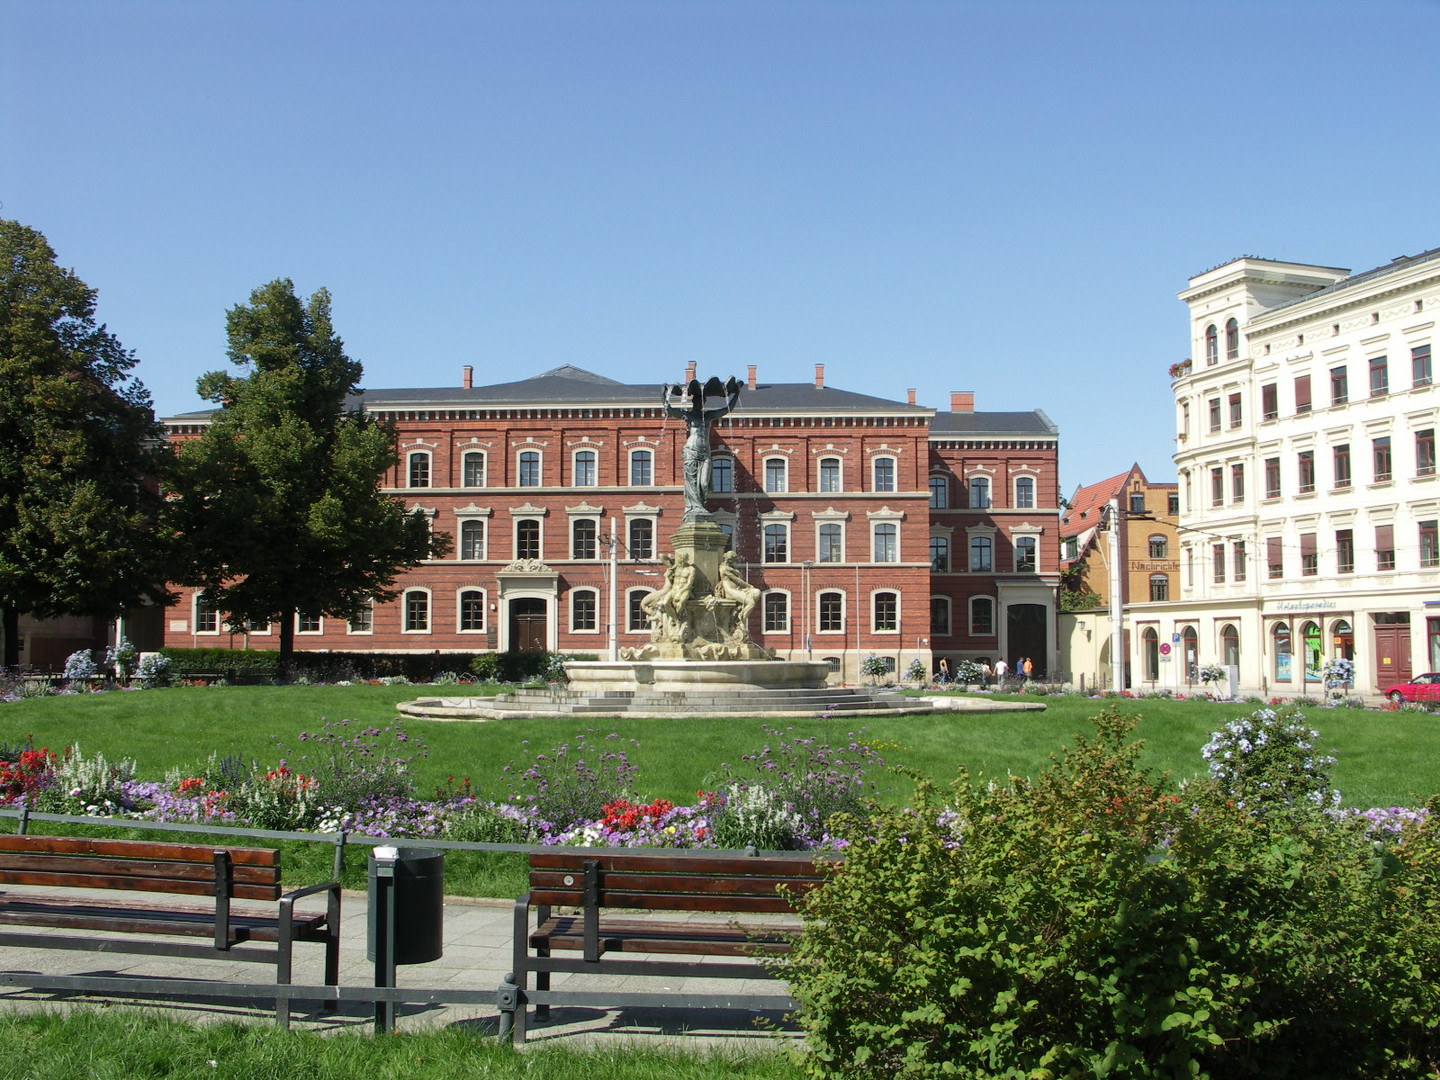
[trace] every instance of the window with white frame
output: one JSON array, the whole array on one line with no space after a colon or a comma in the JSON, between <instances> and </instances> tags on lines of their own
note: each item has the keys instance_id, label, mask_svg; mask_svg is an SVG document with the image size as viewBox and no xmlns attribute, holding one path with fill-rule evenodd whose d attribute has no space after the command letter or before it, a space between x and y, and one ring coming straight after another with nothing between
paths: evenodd
<instances>
[{"instance_id":1,"label":"window with white frame","mask_svg":"<svg viewBox=\"0 0 1440 1080\"><path fill-rule=\"evenodd\" d=\"M461 560L483 560L485 556L485 537L486 529L485 522L481 519L463 519L460 524L460 535L459 556Z\"/></svg>"},{"instance_id":2,"label":"window with white frame","mask_svg":"<svg viewBox=\"0 0 1440 1080\"><path fill-rule=\"evenodd\" d=\"M995 636L995 600L990 597L981 596L972 598L970 602L970 632L972 636Z\"/></svg>"},{"instance_id":3,"label":"window with white frame","mask_svg":"<svg viewBox=\"0 0 1440 1080\"><path fill-rule=\"evenodd\" d=\"M789 525L779 522L772 522L765 525L763 531L763 563L784 563L788 561L788 539Z\"/></svg>"},{"instance_id":4,"label":"window with white frame","mask_svg":"<svg viewBox=\"0 0 1440 1080\"><path fill-rule=\"evenodd\" d=\"M943 475L931 475L929 479L929 508L934 509L948 508L949 503L949 485L948 478Z\"/></svg>"},{"instance_id":5,"label":"window with white frame","mask_svg":"<svg viewBox=\"0 0 1440 1080\"><path fill-rule=\"evenodd\" d=\"M882 522L872 525L872 561L878 563L892 563L900 561L898 548L899 536L898 525L892 522Z\"/></svg>"},{"instance_id":6,"label":"window with white frame","mask_svg":"<svg viewBox=\"0 0 1440 1080\"><path fill-rule=\"evenodd\" d=\"M835 493L841 491L841 484L842 480L840 459L836 457L826 457L819 460L819 491L823 493Z\"/></svg>"},{"instance_id":7,"label":"window with white frame","mask_svg":"<svg viewBox=\"0 0 1440 1080\"><path fill-rule=\"evenodd\" d=\"M595 519L585 518L574 518L571 523L571 558L578 560L591 560L597 558L598 550L598 523Z\"/></svg>"},{"instance_id":8,"label":"window with white frame","mask_svg":"<svg viewBox=\"0 0 1440 1080\"><path fill-rule=\"evenodd\" d=\"M573 459L573 487L588 487L595 486L597 482L597 456L595 451L586 449L575 452Z\"/></svg>"},{"instance_id":9,"label":"window with white frame","mask_svg":"<svg viewBox=\"0 0 1440 1080\"><path fill-rule=\"evenodd\" d=\"M469 488L482 488L486 486L486 456L484 452L478 451L467 451L462 456L462 474L463 486Z\"/></svg>"},{"instance_id":10,"label":"window with white frame","mask_svg":"<svg viewBox=\"0 0 1440 1080\"><path fill-rule=\"evenodd\" d=\"M648 632L651 628L651 623L643 605L645 598L650 595L652 590L646 589L632 589L627 592L627 631L633 633Z\"/></svg>"},{"instance_id":11,"label":"window with white frame","mask_svg":"<svg viewBox=\"0 0 1440 1080\"><path fill-rule=\"evenodd\" d=\"M627 524L628 542L627 546L629 558L636 560L648 560L654 558L654 521L647 518L632 518Z\"/></svg>"},{"instance_id":12,"label":"window with white frame","mask_svg":"<svg viewBox=\"0 0 1440 1080\"><path fill-rule=\"evenodd\" d=\"M769 457L764 460L764 488L766 492L775 493L782 493L787 491L787 483L788 461L782 457Z\"/></svg>"},{"instance_id":13,"label":"window with white frame","mask_svg":"<svg viewBox=\"0 0 1440 1080\"><path fill-rule=\"evenodd\" d=\"M872 595L872 630L877 633L888 633L897 632L899 627L899 594L892 591L882 591Z\"/></svg>"},{"instance_id":14,"label":"window with white frame","mask_svg":"<svg viewBox=\"0 0 1440 1080\"><path fill-rule=\"evenodd\" d=\"M431 468L431 454L427 451L413 451L408 456L408 488L430 488Z\"/></svg>"},{"instance_id":15,"label":"window with white frame","mask_svg":"<svg viewBox=\"0 0 1440 1080\"><path fill-rule=\"evenodd\" d=\"M821 633L843 633L845 629L844 618L844 593L826 590L817 595L817 630Z\"/></svg>"},{"instance_id":16,"label":"window with white frame","mask_svg":"<svg viewBox=\"0 0 1440 1080\"><path fill-rule=\"evenodd\" d=\"M1035 508L1035 478L1026 476L1016 477L1014 484L1014 507L1024 509Z\"/></svg>"},{"instance_id":17,"label":"window with white frame","mask_svg":"<svg viewBox=\"0 0 1440 1080\"><path fill-rule=\"evenodd\" d=\"M990 488L990 480L985 477L978 476L970 478L968 482L969 500L969 508L974 509L985 509L991 507Z\"/></svg>"},{"instance_id":18,"label":"window with white frame","mask_svg":"<svg viewBox=\"0 0 1440 1080\"><path fill-rule=\"evenodd\" d=\"M539 519L529 518L522 518L515 521L515 560L538 560L542 558L541 523Z\"/></svg>"},{"instance_id":19,"label":"window with white frame","mask_svg":"<svg viewBox=\"0 0 1440 1080\"><path fill-rule=\"evenodd\" d=\"M734 492L734 460L730 455L718 454L712 457L710 463L710 490L712 494L728 494Z\"/></svg>"},{"instance_id":20,"label":"window with white frame","mask_svg":"<svg viewBox=\"0 0 1440 1080\"><path fill-rule=\"evenodd\" d=\"M297 634L320 634L324 631L322 617L318 614L297 612L295 617L296 621L295 630Z\"/></svg>"},{"instance_id":21,"label":"window with white frame","mask_svg":"<svg viewBox=\"0 0 1440 1080\"><path fill-rule=\"evenodd\" d=\"M520 453L518 457L518 486L525 487L537 487L541 485L542 471L541 455L539 451L527 450Z\"/></svg>"},{"instance_id":22,"label":"window with white frame","mask_svg":"<svg viewBox=\"0 0 1440 1080\"><path fill-rule=\"evenodd\" d=\"M650 450L638 449L630 452L630 477L629 482L631 486L650 486L653 482L653 455Z\"/></svg>"},{"instance_id":23,"label":"window with white frame","mask_svg":"<svg viewBox=\"0 0 1440 1080\"><path fill-rule=\"evenodd\" d=\"M931 535L929 544L931 571L935 573L946 573L950 570L949 538L945 536Z\"/></svg>"},{"instance_id":24,"label":"window with white frame","mask_svg":"<svg viewBox=\"0 0 1440 1080\"><path fill-rule=\"evenodd\" d=\"M1037 538L1033 536L1019 536L1014 538L1014 568L1017 573L1035 573L1038 569L1037 555L1038 547Z\"/></svg>"},{"instance_id":25,"label":"window with white frame","mask_svg":"<svg viewBox=\"0 0 1440 1080\"><path fill-rule=\"evenodd\" d=\"M404 622L403 633L430 633L430 592L424 589L414 589L405 592L402 601Z\"/></svg>"},{"instance_id":26,"label":"window with white frame","mask_svg":"<svg viewBox=\"0 0 1440 1080\"><path fill-rule=\"evenodd\" d=\"M205 592L197 592L194 597L194 620L195 634L218 634L220 629L220 620L218 607L208 596Z\"/></svg>"},{"instance_id":27,"label":"window with white frame","mask_svg":"<svg viewBox=\"0 0 1440 1080\"><path fill-rule=\"evenodd\" d=\"M931 635L941 637L949 636L951 632L951 601L949 597L941 596L932 596L930 601Z\"/></svg>"},{"instance_id":28,"label":"window with white frame","mask_svg":"<svg viewBox=\"0 0 1440 1080\"><path fill-rule=\"evenodd\" d=\"M789 595L782 591L770 591L763 596L763 628L765 633L789 633Z\"/></svg>"},{"instance_id":29,"label":"window with white frame","mask_svg":"<svg viewBox=\"0 0 1440 1080\"><path fill-rule=\"evenodd\" d=\"M971 572L991 572L993 568L993 539L989 536L975 536L970 539L970 553L969 566Z\"/></svg>"},{"instance_id":30,"label":"window with white frame","mask_svg":"<svg viewBox=\"0 0 1440 1080\"><path fill-rule=\"evenodd\" d=\"M586 633L598 631L598 591L591 589L575 589L570 592L570 627L572 632Z\"/></svg>"},{"instance_id":31,"label":"window with white frame","mask_svg":"<svg viewBox=\"0 0 1440 1080\"><path fill-rule=\"evenodd\" d=\"M368 634L373 633L373 599L366 599L352 615L348 621L347 632L351 634Z\"/></svg>"},{"instance_id":32,"label":"window with white frame","mask_svg":"<svg viewBox=\"0 0 1440 1080\"><path fill-rule=\"evenodd\" d=\"M817 561L823 563L838 563L844 561L843 538L843 526L835 522L826 522L819 525L817 532Z\"/></svg>"},{"instance_id":33,"label":"window with white frame","mask_svg":"<svg viewBox=\"0 0 1440 1080\"><path fill-rule=\"evenodd\" d=\"M460 592L458 599L458 631L467 633L482 632L486 629L486 597L483 590L469 589Z\"/></svg>"},{"instance_id":34,"label":"window with white frame","mask_svg":"<svg viewBox=\"0 0 1440 1080\"><path fill-rule=\"evenodd\" d=\"M878 456L872 461L873 490L877 492L892 492L896 490L896 459L888 456Z\"/></svg>"}]
</instances>

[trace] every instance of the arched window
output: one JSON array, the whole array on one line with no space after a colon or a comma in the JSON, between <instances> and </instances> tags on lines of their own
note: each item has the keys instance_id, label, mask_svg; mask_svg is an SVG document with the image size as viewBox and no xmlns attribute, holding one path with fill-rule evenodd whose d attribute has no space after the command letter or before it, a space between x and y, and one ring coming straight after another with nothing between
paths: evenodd
<instances>
[{"instance_id":1,"label":"arched window","mask_svg":"<svg viewBox=\"0 0 1440 1080\"><path fill-rule=\"evenodd\" d=\"M819 490L823 493L833 493L841 491L841 462L839 458L827 457L819 460Z\"/></svg>"},{"instance_id":2,"label":"arched window","mask_svg":"<svg viewBox=\"0 0 1440 1080\"><path fill-rule=\"evenodd\" d=\"M992 597L973 597L970 602L970 632L972 636L995 636L995 602Z\"/></svg>"},{"instance_id":3,"label":"arched window","mask_svg":"<svg viewBox=\"0 0 1440 1080\"><path fill-rule=\"evenodd\" d=\"M408 454L408 487L413 488L426 488L430 487L431 465L431 457L429 452L419 451Z\"/></svg>"},{"instance_id":4,"label":"arched window","mask_svg":"<svg viewBox=\"0 0 1440 1080\"><path fill-rule=\"evenodd\" d=\"M1033 509L1035 505L1035 480L1031 477L1018 477L1015 481L1015 499L1014 504L1015 508Z\"/></svg>"},{"instance_id":5,"label":"arched window","mask_svg":"<svg viewBox=\"0 0 1440 1080\"><path fill-rule=\"evenodd\" d=\"M571 631L576 632L588 633L598 631L598 592L592 589L575 589L570 592Z\"/></svg>"},{"instance_id":6,"label":"arched window","mask_svg":"<svg viewBox=\"0 0 1440 1080\"><path fill-rule=\"evenodd\" d=\"M1281 622L1275 624L1272 630L1272 652L1274 681L1290 683L1293 678L1293 650L1291 634L1288 624Z\"/></svg>"},{"instance_id":7,"label":"arched window","mask_svg":"<svg viewBox=\"0 0 1440 1080\"><path fill-rule=\"evenodd\" d=\"M898 526L892 522L882 522L873 525L872 544L872 561L878 563L892 563L899 561L898 550Z\"/></svg>"},{"instance_id":8,"label":"arched window","mask_svg":"<svg viewBox=\"0 0 1440 1080\"><path fill-rule=\"evenodd\" d=\"M650 450L635 450L630 453L630 486L650 486L653 482L653 456Z\"/></svg>"},{"instance_id":9,"label":"arched window","mask_svg":"<svg viewBox=\"0 0 1440 1080\"><path fill-rule=\"evenodd\" d=\"M1152 682L1158 681L1159 675L1159 640L1157 630L1153 627L1146 627L1142 634L1144 671L1144 680Z\"/></svg>"},{"instance_id":10,"label":"arched window","mask_svg":"<svg viewBox=\"0 0 1440 1080\"><path fill-rule=\"evenodd\" d=\"M932 572L939 573L949 572L949 538L942 536L931 536L929 543L930 558Z\"/></svg>"},{"instance_id":11,"label":"arched window","mask_svg":"<svg viewBox=\"0 0 1440 1080\"><path fill-rule=\"evenodd\" d=\"M874 593L872 600L872 627L875 632L894 632L898 630L899 622L899 602L897 593L888 591Z\"/></svg>"},{"instance_id":12,"label":"arched window","mask_svg":"<svg viewBox=\"0 0 1440 1080\"><path fill-rule=\"evenodd\" d=\"M939 596L933 596L930 601L931 631L932 636L949 636L951 632L950 625L951 600L947 597Z\"/></svg>"},{"instance_id":13,"label":"arched window","mask_svg":"<svg viewBox=\"0 0 1440 1080\"><path fill-rule=\"evenodd\" d=\"M630 519L628 526L628 552L631 559L638 560L647 560L654 557L654 524L652 520L644 518Z\"/></svg>"},{"instance_id":14,"label":"arched window","mask_svg":"<svg viewBox=\"0 0 1440 1080\"><path fill-rule=\"evenodd\" d=\"M1182 654L1185 667L1185 675L1187 683L1193 683L1198 677L1198 634L1194 626L1186 626L1182 632Z\"/></svg>"},{"instance_id":15,"label":"arched window","mask_svg":"<svg viewBox=\"0 0 1440 1080\"><path fill-rule=\"evenodd\" d=\"M788 526L782 523L773 522L764 526L763 537L763 562L768 563L784 563L788 561Z\"/></svg>"},{"instance_id":16,"label":"arched window","mask_svg":"<svg viewBox=\"0 0 1440 1080\"><path fill-rule=\"evenodd\" d=\"M407 633L429 633L430 594L428 590L415 589L405 592L403 599L403 630Z\"/></svg>"},{"instance_id":17,"label":"arched window","mask_svg":"<svg viewBox=\"0 0 1440 1080\"><path fill-rule=\"evenodd\" d=\"M1161 534L1152 534L1148 539L1148 551L1150 559L1166 559L1168 554L1168 538Z\"/></svg>"},{"instance_id":18,"label":"arched window","mask_svg":"<svg viewBox=\"0 0 1440 1080\"><path fill-rule=\"evenodd\" d=\"M463 560L482 560L485 556L485 524L483 520L473 519L466 519L461 522L460 529L460 546L459 557Z\"/></svg>"},{"instance_id":19,"label":"arched window","mask_svg":"<svg viewBox=\"0 0 1440 1080\"><path fill-rule=\"evenodd\" d=\"M1225 329L1226 356L1227 360L1237 359L1239 355L1239 339L1238 320L1233 317L1226 322Z\"/></svg>"},{"instance_id":20,"label":"arched window","mask_svg":"<svg viewBox=\"0 0 1440 1080\"><path fill-rule=\"evenodd\" d=\"M573 487L584 487L595 486L597 482L597 456L595 451L586 449L575 452L573 463Z\"/></svg>"},{"instance_id":21,"label":"arched window","mask_svg":"<svg viewBox=\"0 0 1440 1080\"><path fill-rule=\"evenodd\" d=\"M537 519L517 519L515 526L515 559L541 559L541 522Z\"/></svg>"},{"instance_id":22,"label":"arched window","mask_svg":"<svg viewBox=\"0 0 1440 1080\"><path fill-rule=\"evenodd\" d=\"M933 509L947 508L949 499L949 486L948 479L942 475L932 475L929 479L929 489L930 495L929 506Z\"/></svg>"},{"instance_id":23,"label":"arched window","mask_svg":"<svg viewBox=\"0 0 1440 1080\"><path fill-rule=\"evenodd\" d=\"M519 456L518 461L519 465L518 486L527 487L538 487L541 483L541 454L537 451L522 451Z\"/></svg>"},{"instance_id":24,"label":"arched window","mask_svg":"<svg viewBox=\"0 0 1440 1080\"><path fill-rule=\"evenodd\" d=\"M872 464L873 476L873 490L877 492L891 492L896 490L896 463L893 457L875 457Z\"/></svg>"},{"instance_id":25,"label":"arched window","mask_svg":"<svg viewBox=\"0 0 1440 1080\"><path fill-rule=\"evenodd\" d=\"M788 461L782 457L771 457L764 460L764 488L766 492L775 493L782 493L787 491L787 481Z\"/></svg>"},{"instance_id":26,"label":"arched window","mask_svg":"<svg viewBox=\"0 0 1440 1080\"><path fill-rule=\"evenodd\" d=\"M1022 536L1014 538L1014 555L1015 563L1014 568L1016 573L1035 573L1038 569L1038 542L1035 536Z\"/></svg>"},{"instance_id":27,"label":"arched window","mask_svg":"<svg viewBox=\"0 0 1440 1080\"><path fill-rule=\"evenodd\" d=\"M817 628L820 633L844 632L844 594L837 591L824 591L817 596Z\"/></svg>"},{"instance_id":28,"label":"arched window","mask_svg":"<svg viewBox=\"0 0 1440 1080\"><path fill-rule=\"evenodd\" d=\"M486 599L483 590L465 590L459 594L459 632L480 632L485 630Z\"/></svg>"},{"instance_id":29,"label":"arched window","mask_svg":"<svg viewBox=\"0 0 1440 1080\"><path fill-rule=\"evenodd\" d=\"M571 559L588 560L597 558L598 546L597 542L598 526L594 519L578 518L572 521L572 534Z\"/></svg>"},{"instance_id":30,"label":"arched window","mask_svg":"<svg viewBox=\"0 0 1440 1080\"><path fill-rule=\"evenodd\" d=\"M975 572L988 572L992 571L993 540L989 537L983 536L971 537L970 544L970 571Z\"/></svg>"},{"instance_id":31,"label":"arched window","mask_svg":"<svg viewBox=\"0 0 1440 1080\"><path fill-rule=\"evenodd\" d=\"M482 488L486 486L486 456L483 452L475 451L470 451L463 454L462 459L462 472L463 486L470 488Z\"/></svg>"},{"instance_id":32,"label":"arched window","mask_svg":"<svg viewBox=\"0 0 1440 1080\"><path fill-rule=\"evenodd\" d=\"M984 509L991 507L990 488L990 482L988 478L982 477L972 477L968 482L969 498L969 508L974 509Z\"/></svg>"},{"instance_id":33,"label":"arched window","mask_svg":"<svg viewBox=\"0 0 1440 1080\"><path fill-rule=\"evenodd\" d=\"M789 629L789 595L782 591L770 591L765 594L763 600L763 627L765 633L787 633Z\"/></svg>"},{"instance_id":34,"label":"arched window","mask_svg":"<svg viewBox=\"0 0 1440 1080\"><path fill-rule=\"evenodd\" d=\"M820 525L818 529L818 561L824 563L837 563L843 561L843 529L839 523L829 522Z\"/></svg>"},{"instance_id":35,"label":"arched window","mask_svg":"<svg viewBox=\"0 0 1440 1080\"><path fill-rule=\"evenodd\" d=\"M1316 622L1308 621L1300 628L1300 641L1303 651L1303 681L1309 683L1317 683L1322 681L1322 671L1324 664L1321 630Z\"/></svg>"},{"instance_id":36,"label":"arched window","mask_svg":"<svg viewBox=\"0 0 1440 1080\"><path fill-rule=\"evenodd\" d=\"M727 494L734 492L734 459L728 455L714 455L710 463L710 491L714 494Z\"/></svg>"},{"instance_id":37,"label":"arched window","mask_svg":"<svg viewBox=\"0 0 1440 1080\"><path fill-rule=\"evenodd\" d=\"M1218 332L1214 323L1206 327L1204 338L1205 342L1205 356L1207 366L1212 366L1218 363Z\"/></svg>"},{"instance_id":38,"label":"arched window","mask_svg":"<svg viewBox=\"0 0 1440 1080\"><path fill-rule=\"evenodd\" d=\"M1221 648L1223 665L1229 667L1238 667L1240 660L1240 640L1237 628L1232 624L1225 624L1221 630Z\"/></svg>"}]
</instances>

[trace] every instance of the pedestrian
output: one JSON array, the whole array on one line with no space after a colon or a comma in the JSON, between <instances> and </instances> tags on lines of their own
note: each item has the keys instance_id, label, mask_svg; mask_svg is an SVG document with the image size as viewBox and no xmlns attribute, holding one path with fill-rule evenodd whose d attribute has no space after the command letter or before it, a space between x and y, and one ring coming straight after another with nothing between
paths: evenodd
<instances>
[{"instance_id":1,"label":"pedestrian","mask_svg":"<svg viewBox=\"0 0 1440 1080\"><path fill-rule=\"evenodd\" d=\"M1028 682L1031 678L1033 674L1033 666L1032 659L1027 657L1023 661L1023 671L1024 679Z\"/></svg>"},{"instance_id":2,"label":"pedestrian","mask_svg":"<svg viewBox=\"0 0 1440 1080\"><path fill-rule=\"evenodd\" d=\"M997 659L994 669L994 673L998 690L1004 691L1006 679L1009 669L1004 657Z\"/></svg>"},{"instance_id":3,"label":"pedestrian","mask_svg":"<svg viewBox=\"0 0 1440 1080\"><path fill-rule=\"evenodd\" d=\"M939 662L939 681L942 686L948 684L950 677L948 662L944 657Z\"/></svg>"},{"instance_id":4,"label":"pedestrian","mask_svg":"<svg viewBox=\"0 0 1440 1080\"><path fill-rule=\"evenodd\" d=\"M982 660L980 668L982 690L989 690L993 672L988 660Z\"/></svg>"}]
</instances>

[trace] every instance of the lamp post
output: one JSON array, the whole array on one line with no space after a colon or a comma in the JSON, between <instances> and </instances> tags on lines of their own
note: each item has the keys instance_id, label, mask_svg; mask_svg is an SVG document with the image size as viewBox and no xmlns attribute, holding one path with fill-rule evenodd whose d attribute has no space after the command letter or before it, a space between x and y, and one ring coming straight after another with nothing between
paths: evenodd
<instances>
[{"instance_id":1,"label":"lamp post","mask_svg":"<svg viewBox=\"0 0 1440 1080\"><path fill-rule=\"evenodd\" d=\"M610 522L609 592L607 606L608 634L608 658L611 663L618 662L618 540L616 520L612 514Z\"/></svg>"},{"instance_id":2,"label":"lamp post","mask_svg":"<svg viewBox=\"0 0 1440 1080\"><path fill-rule=\"evenodd\" d=\"M1121 574L1119 562L1119 541L1118 532L1120 524L1119 498L1112 498L1108 505L1109 527L1108 549L1110 565L1109 570L1109 610L1111 626L1112 689L1118 693L1123 689L1124 673L1124 660L1121 654L1123 643L1121 592Z\"/></svg>"}]
</instances>

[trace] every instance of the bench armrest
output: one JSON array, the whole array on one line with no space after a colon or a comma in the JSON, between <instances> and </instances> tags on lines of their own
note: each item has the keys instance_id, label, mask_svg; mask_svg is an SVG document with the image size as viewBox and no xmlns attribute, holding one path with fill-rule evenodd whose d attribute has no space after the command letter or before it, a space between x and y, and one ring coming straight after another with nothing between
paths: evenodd
<instances>
[{"instance_id":1,"label":"bench armrest","mask_svg":"<svg viewBox=\"0 0 1440 1080\"><path fill-rule=\"evenodd\" d=\"M339 882L328 882L288 891L281 899L292 901L324 891L334 891L338 896L341 886Z\"/></svg>"}]
</instances>

